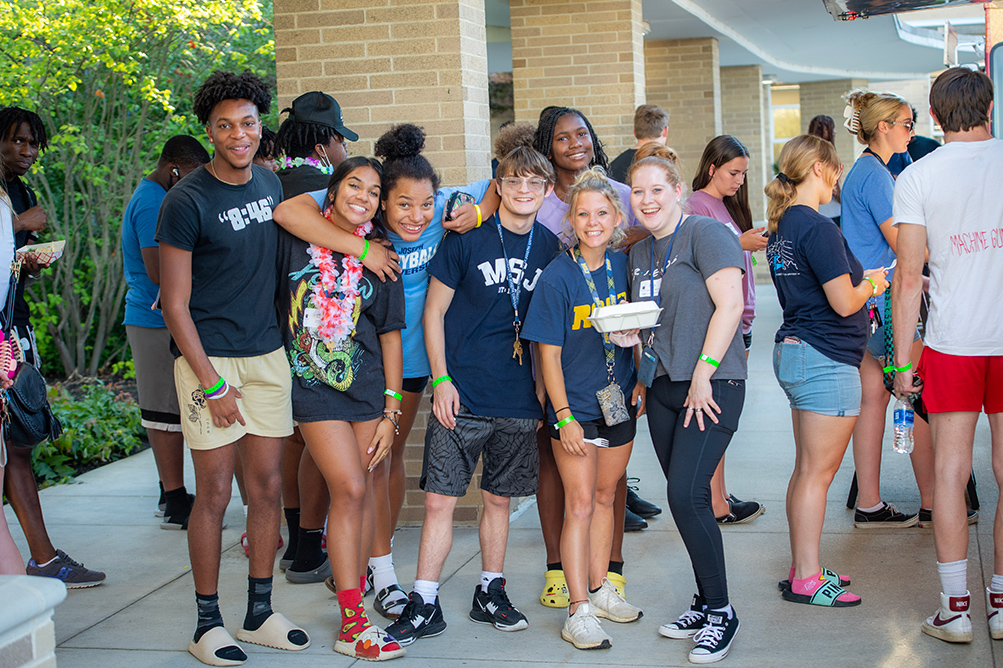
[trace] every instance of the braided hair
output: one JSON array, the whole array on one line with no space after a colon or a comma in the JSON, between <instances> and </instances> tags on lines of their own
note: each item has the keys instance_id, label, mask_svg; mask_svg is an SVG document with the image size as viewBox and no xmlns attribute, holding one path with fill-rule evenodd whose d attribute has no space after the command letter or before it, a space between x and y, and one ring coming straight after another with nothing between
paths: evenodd
<instances>
[{"instance_id":1,"label":"braided hair","mask_svg":"<svg viewBox=\"0 0 1003 668\"><path fill-rule=\"evenodd\" d=\"M337 138L339 142L343 142L345 138L332 128L326 125L312 123L300 121L290 115L281 124L275 136L275 142L276 156L280 154L290 158L301 158L310 157L317 143L327 147L333 138ZM291 108L282 109L282 113L290 112Z\"/></svg>"},{"instance_id":2,"label":"braided hair","mask_svg":"<svg viewBox=\"0 0 1003 668\"><path fill-rule=\"evenodd\" d=\"M45 150L48 144L47 135L44 125L40 117L34 112L15 106L0 109L0 138L5 140L23 124L27 123L35 140L38 144L40 150Z\"/></svg>"},{"instance_id":3,"label":"braided hair","mask_svg":"<svg viewBox=\"0 0 1003 668\"><path fill-rule=\"evenodd\" d=\"M588 167L599 166L608 171L609 163L602 144L586 116L581 111L567 107L549 107L541 116L534 138L534 148L552 161L552 148L556 124L560 118L569 115L576 115L583 121L591 137L593 148L593 158Z\"/></svg>"}]
</instances>

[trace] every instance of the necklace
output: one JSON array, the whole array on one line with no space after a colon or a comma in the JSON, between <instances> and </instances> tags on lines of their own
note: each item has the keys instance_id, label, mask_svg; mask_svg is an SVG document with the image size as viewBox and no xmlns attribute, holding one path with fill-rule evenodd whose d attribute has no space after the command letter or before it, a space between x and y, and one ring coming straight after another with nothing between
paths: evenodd
<instances>
[{"instance_id":1,"label":"necklace","mask_svg":"<svg viewBox=\"0 0 1003 668\"><path fill-rule=\"evenodd\" d=\"M243 183L235 183L227 181L218 176L214 167L214 158L208 164L210 170L215 178L220 181L229 185L237 186L244 185L250 181L253 176L253 172L249 172L249 176L248 180Z\"/></svg>"},{"instance_id":2,"label":"necklace","mask_svg":"<svg viewBox=\"0 0 1003 668\"><path fill-rule=\"evenodd\" d=\"M308 165L317 169L322 173L326 175L333 173L333 166L311 157L299 157L295 158L285 157L282 163L282 168L289 169L304 165Z\"/></svg>"},{"instance_id":3,"label":"necklace","mask_svg":"<svg viewBox=\"0 0 1003 668\"><path fill-rule=\"evenodd\" d=\"M319 281L313 286L311 298L313 306L320 311L320 324L315 333L328 345L339 344L352 337L355 331L354 314L356 302L360 295L359 286L363 271L363 264L356 256L344 255L341 261L342 271L339 271L331 250L311 244L306 251L311 257L311 262L320 272ZM357 237L364 238L372 229L372 222L367 222L352 231ZM328 208L324 215L330 220L332 209Z\"/></svg>"}]
</instances>

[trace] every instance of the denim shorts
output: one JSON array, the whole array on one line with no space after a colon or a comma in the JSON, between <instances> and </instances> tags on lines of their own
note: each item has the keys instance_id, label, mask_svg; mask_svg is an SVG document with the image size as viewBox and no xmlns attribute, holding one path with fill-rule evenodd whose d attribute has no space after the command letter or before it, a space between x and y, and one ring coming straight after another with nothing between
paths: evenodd
<instances>
[{"instance_id":1,"label":"denim shorts","mask_svg":"<svg viewBox=\"0 0 1003 668\"><path fill-rule=\"evenodd\" d=\"M866 350L875 360L882 361L885 359L885 333L884 325L877 328L869 338L866 345ZM914 335L914 341L921 338L918 330Z\"/></svg>"},{"instance_id":2,"label":"denim shorts","mask_svg":"<svg viewBox=\"0 0 1003 668\"><path fill-rule=\"evenodd\" d=\"M850 365L835 361L824 355L807 343L793 337L789 337L783 341L775 344L773 359L774 371L780 385L789 399L791 408L829 416L858 416L860 411L861 387L859 369Z\"/></svg>"}]
</instances>

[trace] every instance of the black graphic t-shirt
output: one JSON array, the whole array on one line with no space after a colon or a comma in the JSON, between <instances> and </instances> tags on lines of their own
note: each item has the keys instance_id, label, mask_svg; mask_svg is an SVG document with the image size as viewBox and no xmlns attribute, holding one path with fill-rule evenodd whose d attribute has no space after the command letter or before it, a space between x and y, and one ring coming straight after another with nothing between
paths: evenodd
<instances>
[{"instance_id":1,"label":"black graphic t-shirt","mask_svg":"<svg viewBox=\"0 0 1003 668\"><path fill-rule=\"evenodd\" d=\"M497 217L493 217L480 227L463 234L447 234L428 266L428 273L455 291L444 320L447 369L463 403L477 416L539 419L544 416L536 396L529 351L530 344L524 340L522 365L513 357L515 337L513 322L514 318L505 259L506 252L513 278L520 285L519 314L523 323L542 271L558 253L560 246L556 236L539 223L534 223L532 247L526 267L523 262L530 234L519 235L503 228L505 254L498 236Z\"/></svg>"},{"instance_id":2,"label":"black graphic t-shirt","mask_svg":"<svg viewBox=\"0 0 1003 668\"><path fill-rule=\"evenodd\" d=\"M807 206L796 205L789 208L779 220L778 231L770 236L766 251L771 273L783 311L784 320L774 339L778 343L788 336L800 338L832 360L860 368L868 335L868 318L865 307L848 317L842 317L831 307L823 287L826 282L848 273L853 286L857 286L863 279L862 265L851 251L840 230L833 221Z\"/></svg>"},{"instance_id":3,"label":"black graphic t-shirt","mask_svg":"<svg viewBox=\"0 0 1003 668\"><path fill-rule=\"evenodd\" d=\"M365 267L358 285L360 294L353 310L354 335L341 342L328 344L318 334L321 316L312 299L314 286L320 281L320 271L312 262L308 243L280 230L278 253L282 283L279 298L282 337L293 376L292 393L293 419L300 422L313 422L330 420L365 421L381 417L385 403L383 395L386 388L379 335L405 327L404 290L402 281L381 281ZM343 273L342 254L331 252L339 271Z\"/></svg>"},{"instance_id":4,"label":"black graphic t-shirt","mask_svg":"<svg viewBox=\"0 0 1003 668\"><path fill-rule=\"evenodd\" d=\"M195 171L169 190L161 206L155 237L156 241L192 252L192 283L189 310L207 355L225 357L251 357L270 353L282 346L275 306L277 279L276 260L278 229L272 218L272 210L282 199L282 187L275 173L254 164L251 181L242 185L230 185L217 179L204 167ZM179 357L180 352L172 341L172 351Z\"/></svg>"}]
</instances>

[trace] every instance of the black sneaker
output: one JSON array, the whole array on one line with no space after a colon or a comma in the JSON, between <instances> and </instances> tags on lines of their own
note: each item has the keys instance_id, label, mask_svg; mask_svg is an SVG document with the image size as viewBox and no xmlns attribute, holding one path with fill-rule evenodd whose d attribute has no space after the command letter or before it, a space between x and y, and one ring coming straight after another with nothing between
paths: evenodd
<instances>
[{"instance_id":1,"label":"black sneaker","mask_svg":"<svg viewBox=\"0 0 1003 668\"><path fill-rule=\"evenodd\" d=\"M61 550L56 549L57 557L44 566L39 566L34 559L30 559L26 567L26 575L49 577L61 580L68 589L93 587L102 584L106 578L105 573L88 569L81 563L74 560Z\"/></svg>"},{"instance_id":2,"label":"black sneaker","mask_svg":"<svg viewBox=\"0 0 1003 668\"><path fill-rule=\"evenodd\" d=\"M717 612L708 612L705 627L694 636L696 645L690 652L688 658L691 663L704 664L716 662L725 658L729 652L734 639L740 628L740 623L733 610L730 620L725 614Z\"/></svg>"},{"instance_id":3,"label":"black sneaker","mask_svg":"<svg viewBox=\"0 0 1003 668\"><path fill-rule=\"evenodd\" d=\"M647 528L648 525L645 519L639 516L627 508L625 514L624 527L624 531L627 532L639 531Z\"/></svg>"},{"instance_id":4,"label":"black sneaker","mask_svg":"<svg viewBox=\"0 0 1003 668\"><path fill-rule=\"evenodd\" d=\"M510 601L504 588L505 582L504 578L496 578L490 582L487 593L483 592L479 583L475 588L472 607L468 617L475 622L485 624L493 624L496 629L503 631L516 631L526 629L529 625L526 616L515 608Z\"/></svg>"},{"instance_id":5,"label":"black sneaker","mask_svg":"<svg viewBox=\"0 0 1003 668\"><path fill-rule=\"evenodd\" d=\"M637 495L636 491L628 487L626 503L628 510L642 518L647 519L658 515L663 511L660 507L645 500Z\"/></svg>"},{"instance_id":6,"label":"black sneaker","mask_svg":"<svg viewBox=\"0 0 1003 668\"><path fill-rule=\"evenodd\" d=\"M920 508L918 512L918 526L921 528L929 528L933 526L932 513L931 509ZM967 524L970 525L976 524L978 520L979 514L978 510L967 509Z\"/></svg>"},{"instance_id":7,"label":"black sneaker","mask_svg":"<svg viewBox=\"0 0 1003 668\"><path fill-rule=\"evenodd\" d=\"M723 525L732 525L743 524L751 522L757 518L765 512L765 506L755 501L740 501L736 502L729 499L729 513L723 516L716 518L717 523Z\"/></svg>"},{"instance_id":8,"label":"black sneaker","mask_svg":"<svg viewBox=\"0 0 1003 668\"><path fill-rule=\"evenodd\" d=\"M386 628L386 632L396 640L401 646L407 646L419 638L436 636L444 632L446 625L439 602L438 596L433 604L425 604L420 594L412 591L408 602L398 619Z\"/></svg>"},{"instance_id":9,"label":"black sneaker","mask_svg":"<svg viewBox=\"0 0 1003 668\"><path fill-rule=\"evenodd\" d=\"M658 630L659 634L666 638L681 639L690 638L697 634L706 624L706 609L703 598L698 594L694 594L690 609L683 613L676 621L661 625Z\"/></svg>"},{"instance_id":10,"label":"black sneaker","mask_svg":"<svg viewBox=\"0 0 1003 668\"><path fill-rule=\"evenodd\" d=\"M854 511L854 527L859 528L906 528L915 526L919 521L919 514L906 515L898 511L894 505L887 503L880 509L872 512L865 512L858 509Z\"/></svg>"}]
</instances>

